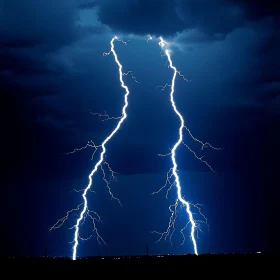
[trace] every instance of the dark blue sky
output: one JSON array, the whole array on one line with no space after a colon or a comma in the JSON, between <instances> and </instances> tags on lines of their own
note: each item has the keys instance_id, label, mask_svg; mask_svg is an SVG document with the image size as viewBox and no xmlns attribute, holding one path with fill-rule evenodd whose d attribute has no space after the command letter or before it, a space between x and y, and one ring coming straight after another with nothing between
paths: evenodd
<instances>
[{"instance_id":1,"label":"dark blue sky","mask_svg":"<svg viewBox=\"0 0 280 280\"><path fill-rule=\"evenodd\" d=\"M186 84L181 78L176 79L175 99L178 107L194 136L224 150L216 151L207 149L202 153L200 146L184 134L185 141L200 155L204 155L216 172L212 173L184 147L178 148L178 167L184 196L190 202L203 204L203 213L208 217L209 229L203 226L198 241L199 253L247 252L280 249L277 226L279 207L278 197L279 141L279 117L280 61L279 56L280 42L278 34L279 24L279 8L270 1L199 0L105 0L101 1L79 0L20 1L0 0L0 70L2 173L1 187L2 195L1 203L2 223L0 236L2 241L1 255L43 255L47 248L50 255L71 256L73 230L68 229L75 221L75 215L59 230L48 232L49 228L70 209L82 202L81 193L74 193L73 189L83 189L88 183L87 177L98 158L98 152L92 161L90 150L70 155L63 154L86 144L89 139L100 144L116 125L116 121L102 121L99 117L91 115L89 111L119 116L123 105L124 90L120 87L117 67L112 55L103 57L101 53L109 51L111 38L116 35L127 42L127 46L117 41L115 47L125 72L132 70L139 83L135 83L129 76L123 77L130 90L128 116L118 133L107 145L106 159L116 173L117 179L111 186L114 193L122 202L123 207L110 198L99 171L94 178L94 193L89 194L90 208L101 215L103 223L98 224L98 230L108 245L99 245L95 237L86 242L80 241L78 256L140 254L145 252L145 244L149 243L150 253L193 253L192 245L188 237L190 228L186 230L186 242L181 247L182 237L179 232L189 218L183 213L178 218L172 244L167 241L155 242L158 236L150 231L165 231L169 221L169 205L174 203L175 188L171 191L169 200L165 199L165 192L150 196L165 183L166 173L171 166L171 159L156 156L167 153L177 140L179 123L169 101L169 90L155 90L157 86L171 82L173 72L167 66L167 57L161 57L158 42L159 35L170 43L174 65L192 81ZM89 220L82 228L81 237L91 235L92 226ZM145 41L149 33L155 38L150 41Z\"/></svg>"}]
</instances>

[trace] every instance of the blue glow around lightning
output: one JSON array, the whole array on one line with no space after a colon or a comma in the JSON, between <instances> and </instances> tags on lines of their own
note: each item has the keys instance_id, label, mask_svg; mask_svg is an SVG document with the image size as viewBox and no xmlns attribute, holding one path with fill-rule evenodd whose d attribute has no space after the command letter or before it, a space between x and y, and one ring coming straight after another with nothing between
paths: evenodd
<instances>
[{"instance_id":1,"label":"blue glow around lightning","mask_svg":"<svg viewBox=\"0 0 280 280\"><path fill-rule=\"evenodd\" d=\"M175 222L177 217L177 213L178 201L182 202L181 209L186 206L186 211L189 218L189 222L180 231L183 237L182 245L184 243L185 239L183 232L186 228L188 224L191 224L191 233L190 235L193 246L194 252L197 256L198 254L197 243L195 237L195 230L201 230L198 223L203 223L207 224L207 218L202 214L201 209L199 204L193 204L185 200L182 196L182 189L178 173L177 172L176 151L178 147L182 144L187 147L190 152L195 156L195 158L206 164L209 169L214 172L214 171L210 165L207 161L203 160L203 156L199 157L197 155L187 144L183 142L183 128L187 131L190 137L201 145L201 149L208 147L216 150L220 150L222 148L216 148L211 145L207 142L204 143L193 136L190 131L185 125L185 122L183 117L177 108L174 99L175 82L177 73L184 80L188 82L190 81L174 66L172 61L169 49L165 49L165 54L168 60L169 66L173 71L173 75L171 84L166 83L164 86L159 86L164 90L167 86L171 87L170 96L170 101L174 111L178 117L180 121L180 126L178 132L178 139L172 148L170 153L164 155L159 153L159 156L167 156L171 155L172 163L172 168L168 171L165 185L153 194L158 193L169 184L170 186L167 191L166 198L168 198L168 194L173 185L175 185L177 190L177 198L175 204L169 206L169 210L171 214L168 227L166 231L162 233L155 231L153 231L161 236L158 241L165 235L165 240L169 235L170 241L175 229ZM197 209L199 213L203 218L203 220L194 220L193 214L191 210L191 206ZM160 36L159 41L162 52L167 44ZM170 180L173 176L175 179L172 184Z\"/></svg>"},{"instance_id":2,"label":"blue glow around lightning","mask_svg":"<svg viewBox=\"0 0 280 280\"><path fill-rule=\"evenodd\" d=\"M168 59L169 66L174 72L172 79L172 83L160 87L164 90L167 86L171 87L170 100L175 113L176 113L180 120L179 136L178 140L173 147L170 153L165 155L159 154L159 156L164 156L171 155L172 162L173 166L167 174L166 184L158 191L153 193L159 193L169 182L170 186L167 192L166 198L172 186L176 184L177 192L177 197L175 205L170 205L169 209L172 214L171 215L167 231L163 233L155 232L161 235L161 237L158 241L165 235L165 239L169 234L170 240L175 229L175 223L177 216L178 201L182 202L181 209L185 207L189 217L189 222L180 231L183 236L183 244L185 240L185 237L183 233L189 223L191 224L191 238L193 245L195 254L198 255L196 240L194 235L196 229L201 231L198 223L204 223L208 225L206 217L201 213L200 204L193 204L187 201L182 197L180 180L177 172L176 151L179 145L182 144L187 147L190 152L199 160L205 164L214 172L211 166L194 152L188 145L183 142L183 129L186 129L190 137L201 145L201 149L208 147L216 150L220 150L220 148L215 148L207 142L204 143L193 136L190 131L185 125L184 120L177 108L174 99L175 78L177 74L186 81L189 82L189 80L185 78L181 72L176 69L172 62L169 49L164 51ZM71 210L62 218L58 220L56 224L49 230L52 230L61 227L64 223L74 211L80 211L80 207L83 205L81 213L74 226L69 229L75 229L74 240L70 243L74 242L72 259L76 261L77 255L77 248L79 244L78 240L88 240L91 236L88 238L82 238L79 234L80 228L83 224L86 218L90 217L93 223L95 233L96 233L98 242L101 240L104 244L105 242L99 234L96 227L95 221L101 222L99 215L95 212L88 209L87 192L94 192L91 188L93 175L97 172L99 165L102 171L104 180L112 198L117 200L121 205L120 200L113 195L109 186L111 179L108 181L105 177L105 172L102 165L106 165L111 174L111 178L114 178L114 173L107 162L104 159L106 151L105 145L119 129L122 123L127 118L126 110L128 103L128 99L129 91L128 87L124 84L123 77L130 74L132 78L135 82L139 83L134 76L131 70L123 74L122 67L114 48L114 41L117 40L125 44L127 43L115 37L111 40L111 50L107 53L102 54L106 56L112 53L119 68L119 78L121 85L125 90L124 99L125 103L122 109L122 115L119 117L111 117L105 112L104 114L94 113L90 112L90 113L105 118L102 120L118 120L117 126L109 136L104 141L101 145L95 145L93 141L89 141L84 147L75 149L66 155L80 151L89 147L94 148L93 157L97 149L101 148L102 150L98 161L89 175L89 182L86 188L82 190L73 190L77 192L83 192L82 196L84 202ZM204 220L199 220L195 221L191 210L191 206L197 209ZM160 44L162 51L167 43L160 37ZM172 184L169 180L175 176L175 180ZM148 36L147 42L153 39L151 36ZM173 206L175 210L171 210Z\"/></svg>"},{"instance_id":3,"label":"blue glow around lightning","mask_svg":"<svg viewBox=\"0 0 280 280\"><path fill-rule=\"evenodd\" d=\"M110 53L113 53L114 57L119 69L119 78L121 85L121 87L125 89L126 94L125 92L124 99L125 103L122 109L122 116L119 120L116 127L111 133L103 142L101 145L102 149L99 160L94 167L94 168L91 172L88 177L89 178L89 182L82 195L84 201L83 208L80 214L80 216L77 220L75 227L74 242L72 259L76 261L77 253L77 247L79 243L78 241L79 235L79 229L80 223L83 218L88 206L87 203L88 203L87 198L86 196L89 189L91 188L92 184L92 177L97 170L99 166L100 166L104 159L104 155L106 151L106 146L105 148L106 143L110 140L119 129L121 125L126 118L127 116L126 109L128 105L128 99L129 91L128 87L124 84L123 77L122 66L118 59L118 57L115 51L114 46L114 41L119 39L115 36L111 41L110 43L111 45L111 49L109 53L106 53L103 55L107 55Z\"/></svg>"},{"instance_id":4,"label":"blue glow around lightning","mask_svg":"<svg viewBox=\"0 0 280 280\"><path fill-rule=\"evenodd\" d=\"M114 172L109 165L105 160L106 147L105 146L107 143L114 135L119 129L121 125L127 116L126 109L128 106L128 101L129 89L125 84L123 80L123 76L130 74L135 81L137 82L135 77L133 76L132 71L128 71L127 73L123 73L121 63L120 63L114 47L115 39L125 44L127 43L123 41L114 36L110 42L111 48L108 53L103 52L103 56L106 56L112 53L114 57L115 61L118 66L119 74L119 78L121 87L125 89L124 101L124 105L122 109L122 113L121 117L109 117L106 112L103 114L93 113L90 111L91 114L98 115L106 118L102 120L107 120L111 119L118 120L118 122L115 128L107 138L103 142L101 145L95 145L93 141L89 141L86 145L81 148L76 148L71 152L65 154L71 154L88 148L89 147L95 149L92 155L92 159L98 148L102 149L98 162L95 165L88 177L89 181L87 187L82 190L73 190L77 192L82 192L83 202L75 208L67 212L65 216L57 221L57 223L50 228L50 231L54 229L60 228L69 217L74 211L79 211L81 206L83 205L83 207L78 219L77 218L76 224L69 229L75 229L74 238L72 242L74 243L73 248L72 259L76 261L77 255L77 248L79 244L79 239L84 240L88 240L91 236L88 238L82 238L79 233L80 229L86 218L90 217L93 223L94 228L94 232L96 233L98 242L101 241L105 243L101 236L99 234L96 227L95 221L101 222L100 216L95 212L88 209L88 204L87 195L88 191L94 192L91 188L93 182L92 179L93 175L97 172L99 165L101 169L103 174L103 179L105 182L110 194L112 198L117 200L121 206L120 200L113 195L109 186L111 179L108 181L105 176L105 171L102 166L102 164L107 166L107 168L111 174L111 178L115 179L114 178Z\"/></svg>"},{"instance_id":5,"label":"blue glow around lightning","mask_svg":"<svg viewBox=\"0 0 280 280\"><path fill-rule=\"evenodd\" d=\"M186 210L188 214L191 225L191 238L193 245L195 254L198 255L197 245L196 240L194 235L195 233L196 224L191 211L190 207L190 203L183 199L181 192L182 192L181 187L180 180L177 172L176 151L177 147L182 143L183 139L183 135L182 135L185 125L184 120L177 108L174 99L174 91L175 81L177 73L177 68L173 65L170 54L170 50L166 49L165 52L169 62L169 67L173 69L174 73L173 74L171 86L170 99L173 108L180 120L179 137L179 138L171 150L171 157L173 165L172 169L172 173L175 178L175 181L177 189L177 196L180 202L186 206ZM162 38L160 36L160 46L163 47L165 43L164 42Z\"/></svg>"}]
</instances>

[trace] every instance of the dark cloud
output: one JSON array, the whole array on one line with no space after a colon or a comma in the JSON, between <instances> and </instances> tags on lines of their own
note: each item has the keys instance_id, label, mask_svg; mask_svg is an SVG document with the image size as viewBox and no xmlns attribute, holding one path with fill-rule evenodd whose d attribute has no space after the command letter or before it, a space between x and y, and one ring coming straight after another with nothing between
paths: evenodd
<instances>
[{"instance_id":1,"label":"dark cloud","mask_svg":"<svg viewBox=\"0 0 280 280\"><path fill-rule=\"evenodd\" d=\"M97 2L96 0L95 1L93 0L92 1L86 0L80 0L79 3L79 9L90 9L96 6Z\"/></svg>"},{"instance_id":2,"label":"dark cloud","mask_svg":"<svg viewBox=\"0 0 280 280\"><path fill-rule=\"evenodd\" d=\"M175 1L177 5L176 7L177 13L183 21L182 29L190 29L195 28L207 35L218 36L216 35L227 34L231 32L235 29L245 24L242 10L238 7L232 4L227 1L222 0L210 1L202 1L204 0L196 1L192 0L186 1L179 0L181 1Z\"/></svg>"},{"instance_id":3,"label":"dark cloud","mask_svg":"<svg viewBox=\"0 0 280 280\"><path fill-rule=\"evenodd\" d=\"M6 38L1 38L4 40L1 43L1 48L24 48L35 47L35 46L40 44L40 40L25 38L20 38L22 39L15 38L11 40L10 41L8 37L5 41L4 39Z\"/></svg>"},{"instance_id":4,"label":"dark cloud","mask_svg":"<svg viewBox=\"0 0 280 280\"><path fill-rule=\"evenodd\" d=\"M93 74L96 70L93 65L97 58L93 57L96 43L93 41L84 46L81 39L90 34L103 34L106 30L106 24L114 30L124 33L168 35L175 35L174 42L197 51L192 55L199 56L196 64L200 64L199 59L205 55L206 49L199 49L198 44L209 44L210 48L215 51L208 53L214 57L206 66L213 69L213 76L218 77L220 81L224 80L233 87L262 93L251 94L250 98L261 101L267 97L272 103L272 96L277 96L277 91L268 85L279 82L279 64L276 59L280 45L275 26L277 10L275 5L254 0L255 5L247 1L218 0L214 1L174 0L122 0L118 1L108 0L99 1L83 0L57 1L40 2L32 0L25 5L18 1L1 0L0 5L0 75L4 80L33 86L28 92L36 92L40 96L43 92L50 95L47 91L55 89L61 92L67 91L67 96L73 92L74 87L68 88L72 73L85 77ZM92 18L91 10L97 7L99 19L104 25L89 25ZM86 12L85 16L87 24L83 26L80 11ZM76 92L85 87L76 79ZM85 92L91 92L93 85L89 83ZM215 46L210 46L211 42L221 42ZM203 71L199 68L199 75L203 75ZM90 54L93 60L87 59ZM40 85L42 89L38 90Z\"/></svg>"},{"instance_id":5,"label":"dark cloud","mask_svg":"<svg viewBox=\"0 0 280 280\"><path fill-rule=\"evenodd\" d=\"M103 1L98 1L99 11L99 17L102 23L109 25L114 30L121 32L140 34L173 35L186 29L191 29L195 28L207 34L226 34L244 23L244 19L242 11L239 7L228 1L216 0L218 1L190 0L186 1L174 0L170 1L154 0L122 0L117 3L112 0L107 0Z\"/></svg>"},{"instance_id":6,"label":"dark cloud","mask_svg":"<svg viewBox=\"0 0 280 280\"><path fill-rule=\"evenodd\" d=\"M274 17L276 21L277 20L280 13L279 3L276 1L272 1L256 0L252 1L244 0L229 0L234 4L239 5L244 11L247 18L254 21L259 20L266 17Z\"/></svg>"},{"instance_id":7,"label":"dark cloud","mask_svg":"<svg viewBox=\"0 0 280 280\"><path fill-rule=\"evenodd\" d=\"M173 36L185 30L196 30L196 36L199 34L198 40L202 40L203 35L207 38L212 37L212 40L220 39L235 29L246 25L250 21L256 21L268 17L276 17L280 13L276 2L266 1L244 1L240 0L236 1L226 0L152 0L121 0L117 2L113 0L95 1L95 3L99 8L99 18L101 22L108 25L116 32L131 33L143 35L150 34L154 35Z\"/></svg>"},{"instance_id":8,"label":"dark cloud","mask_svg":"<svg viewBox=\"0 0 280 280\"><path fill-rule=\"evenodd\" d=\"M75 44L80 40L85 38L91 34L99 34L105 31L103 26L84 26L78 21L79 17L79 6L83 4L89 4L89 2L80 0L58 1L54 0L44 1L31 0L25 3L21 1L16 1L0 0L0 72L8 72L13 75L50 74L63 70L55 60L55 53L64 47L68 47Z\"/></svg>"},{"instance_id":9,"label":"dark cloud","mask_svg":"<svg viewBox=\"0 0 280 280\"><path fill-rule=\"evenodd\" d=\"M147 0L141 1L134 1L122 0L117 3L114 0L98 1L99 13L99 18L101 22L110 26L114 31L122 32L140 34L151 34L155 33L159 34L163 33L176 33L182 24L181 19L176 14L174 3L174 1L151 1Z\"/></svg>"},{"instance_id":10,"label":"dark cloud","mask_svg":"<svg viewBox=\"0 0 280 280\"><path fill-rule=\"evenodd\" d=\"M28 56L13 51L9 49L2 49L0 52L1 59L0 66L0 71L12 73L14 75L20 75L41 74L47 74L51 72L49 68L48 70L44 65L44 61L39 57L38 58L31 56L32 55Z\"/></svg>"},{"instance_id":11,"label":"dark cloud","mask_svg":"<svg viewBox=\"0 0 280 280\"><path fill-rule=\"evenodd\" d=\"M48 2L32 0L27 2L2 0L0 3L1 18L0 16L0 45L9 45L14 47L18 47L31 43L48 45L49 48L54 48L58 47L62 44L66 44L72 41L76 35L75 32L75 19L77 16L77 11L75 8L75 0L65 1L58 1L52 0Z\"/></svg>"},{"instance_id":12,"label":"dark cloud","mask_svg":"<svg viewBox=\"0 0 280 280\"><path fill-rule=\"evenodd\" d=\"M72 132L74 131L73 124L74 124L73 122L69 120L65 120L57 119L50 115L46 115L42 116L38 116L37 119L37 123L41 125L50 127L51 128L59 130L59 131Z\"/></svg>"},{"instance_id":13,"label":"dark cloud","mask_svg":"<svg viewBox=\"0 0 280 280\"><path fill-rule=\"evenodd\" d=\"M2 85L8 82L26 89L18 91L30 94L28 96L43 96L36 104L44 104L51 111L67 111L88 110L87 100L96 106L98 112L98 105L107 110L109 105L101 105L109 96L99 96L91 97L93 87L103 93L103 87L96 85L102 82L89 78L100 72L108 75L109 68L113 76L115 71L101 56L104 46L108 47L109 38L83 40L90 34L103 34L107 25L118 32L140 34L155 33L159 35L174 36L173 41L193 49L193 59L191 73L195 82L203 78L205 87L211 88L215 87L216 97L221 92L227 91L227 102L232 104L243 98L242 104L272 104L278 102L278 87L271 87L279 82L279 64L276 59L280 46L275 27L277 11L259 2L254 6L244 1L219 0L215 1L195 1L121 0L117 2L110 0L99 1L81 0L40 2L33 0L26 5L7 1L0 1L0 10L3 16L0 20L0 75L3 81ZM90 25L96 6L98 11L99 19L104 25ZM225 104L225 97L217 98L217 103ZM178 67L184 71L185 64L182 60L182 66L178 61ZM196 92L206 91L197 85ZM207 61L207 67L202 68L203 60ZM111 88L106 88L106 92L112 92ZM83 91L83 97L76 95ZM253 7L255 12L251 15Z\"/></svg>"},{"instance_id":14,"label":"dark cloud","mask_svg":"<svg viewBox=\"0 0 280 280\"><path fill-rule=\"evenodd\" d=\"M270 82L272 83L268 83L264 84L258 88L257 94L256 98L261 102L264 103L269 103L278 102L279 104L280 90L280 82Z\"/></svg>"},{"instance_id":15,"label":"dark cloud","mask_svg":"<svg viewBox=\"0 0 280 280\"><path fill-rule=\"evenodd\" d=\"M75 8L75 0L65 1L58 1L52 0L47 2L32 0L24 3L21 1L14 1L0 0L0 71L11 74L9 78L30 75L43 75L52 74L53 70L48 67L50 62L47 58L48 54L54 52L65 45L70 44L76 40L78 36L75 19L77 15L77 11Z\"/></svg>"},{"instance_id":16,"label":"dark cloud","mask_svg":"<svg viewBox=\"0 0 280 280\"><path fill-rule=\"evenodd\" d=\"M224 40L226 38L226 34L213 34L215 35L206 34L197 29L191 29L189 30L181 33L177 36L176 41L179 43L185 43L183 44L190 43L203 43L212 42L213 40L216 41Z\"/></svg>"}]
</instances>

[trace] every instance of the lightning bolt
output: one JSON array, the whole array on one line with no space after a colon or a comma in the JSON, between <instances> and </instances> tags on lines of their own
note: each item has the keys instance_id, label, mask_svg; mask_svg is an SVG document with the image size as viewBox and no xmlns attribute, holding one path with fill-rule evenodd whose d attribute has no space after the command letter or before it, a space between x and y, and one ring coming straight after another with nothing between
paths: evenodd
<instances>
[{"instance_id":1,"label":"lightning bolt","mask_svg":"<svg viewBox=\"0 0 280 280\"><path fill-rule=\"evenodd\" d=\"M75 229L74 239L70 242L74 244L73 247L72 259L76 261L77 255L77 249L79 244L79 240L88 240L91 236L88 238L82 238L79 233L81 227L87 217L91 219L94 227L94 231L97 236L97 241L105 243L100 235L97 230L96 223L101 221L100 216L95 212L88 209L88 204L87 195L88 191L92 191L91 189L93 182L92 177L97 171L100 166L103 175L103 179L107 187L112 198L118 201L121 206L120 200L113 195L109 186L111 179L114 179L114 172L106 161L105 162L106 145L116 133L120 128L122 124L127 117L126 110L128 106L128 97L130 92L128 88L125 84L123 80L123 76L130 74L136 82L136 78L133 76L132 71L128 71L127 73L123 73L122 69L122 65L119 60L115 48L114 43L116 40L121 42L126 45L127 43L121 40L115 35L110 42L111 47L109 52L104 52L102 56L106 56L112 53L115 61L118 67L119 73L119 79L121 86L125 91L124 100L124 105L122 109L121 117L110 117L106 112L103 114L93 113L90 111L91 114L106 118L102 120L106 120L113 119L118 120L116 127L102 143L101 145L96 145L93 141L89 141L84 147L74 149L73 151L65 154L70 154L89 148L89 147L95 149L92 155L92 159L98 149L101 148L101 151L99 159L90 173L88 177L89 180L86 188L82 190L73 190L76 192L82 192L83 203L81 203L78 207L68 211L66 215L62 218L52 227L49 229L52 230L61 227L68 218L70 214L81 209L79 208L83 205L82 209L78 218L75 225L69 229ZM105 176L105 171L102 165L105 165L111 174L110 180L107 180Z\"/></svg>"},{"instance_id":2,"label":"lightning bolt","mask_svg":"<svg viewBox=\"0 0 280 280\"><path fill-rule=\"evenodd\" d=\"M89 182L82 195L84 202L84 206L80 214L80 216L77 220L75 227L74 242L72 259L76 261L77 251L77 247L79 243L78 240L80 223L88 207L87 204L87 198L86 196L89 189L91 188L92 184L92 178L94 174L98 169L98 168L102 163L104 159L104 155L106 151L106 147L105 146L110 139L114 136L121 126L121 125L126 118L127 117L126 110L127 106L128 108L128 99L129 91L128 87L124 84L123 77L122 66L118 59L118 57L115 51L114 46L114 41L119 39L115 36L111 41L110 43L111 45L111 49L109 53L105 53L102 55L106 56L112 53L117 64L119 69L119 78L121 85L121 87L125 89L126 94L125 92L124 99L125 103L122 109L122 116L119 120L116 127L115 128L111 133L103 142L101 145L102 150L99 161L95 164L94 168L89 175Z\"/></svg>"},{"instance_id":3,"label":"lightning bolt","mask_svg":"<svg viewBox=\"0 0 280 280\"><path fill-rule=\"evenodd\" d=\"M119 40L116 36L111 40L110 45L111 43L111 48L109 53L105 53L102 55L106 56L112 53L117 64L119 69L119 78L121 86L121 87L125 89L125 93L124 98L125 103L122 109L122 116L119 120L116 127L115 128L111 133L103 142L101 145L102 150L101 152L99 161L95 164L94 168L91 172L88 177L89 178L89 182L82 195L84 201L84 205L79 217L77 220L75 227L75 229L73 251L72 259L76 261L77 251L77 247L79 243L78 240L80 223L83 218L83 217L86 212L88 207L87 204L87 198L86 196L89 189L91 188L92 184L92 178L98 169L98 168L102 163L104 159L104 155L106 151L106 147L105 146L111 139L120 128L123 122L126 118L127 116L126 109L128 106L128 99L129 91L128 87L124 84L123 77L122 66L115 51L114 44L115 39L124 43L124 41Z\"/></svg>"},{"instance_id":4,"label":"lightning bolt","mask_svg":"<svg viewBox=\"0 0 280 280\"><path fill-rule=\"evenodd\" d=\"M169 184L166 196L168 199L168 194L172 187L176 185L177 193L177 198L175 204L169 206L169 210L171 215L168 227L166 231L162 233L154 231L154 232L160 234L159 242L165 236L165 240L169 236L170 242L175 229L175 223L178 213L179 201L180 203L180 209L186 208L189 219L188 223L180 231L183 237L182 245L186 239L183 232L187 227L191 223L191 238L195 254L198 255L197 244L195 237L195 230L200 231L200 223L207 223L207 218L203 215L199 204L193 204L185 200L182 196L182 189L177 169L176 154L176 150L181 144L187 147L190 152L199 160L203 163L207 165L210 170L214 172L213 168L203 158L198 156L183 140L183 129L187 131L192 140L200 144L202 150L207 147L217 150L222 148L216 148L207 142L203 142L194 137L185 125L184 118L178 110L174 98L174 94L175 82L177 74L185 81L190 82L173 64L169 49L165 49L165 54L169 63L168 67L173 70L173 75L171 84L166 84L159 87L163 90L167 87L171 87L170 96L170 101L174 111L180 120L180 125L178 133L178 139L171 150L169 154L159 154L159 156L171 156L172 164L172 168L168 171L165 185L153 194L158 193ZM132 78L135 82L139 83L134 76L131 71L124 73L122 70L122 66L115 51L114 44L115 40L119 41L126 45L126 42L119 39L115 36L110 42L111 48L108 53L104 52L102 56L106 56L112 53L119 70L119 78L121 87L125 89L124 101L124 105L122 109L122 113L120 117L111 117L105 112L102 114L89 112L103 118L103 120L118 120L116 127L101 145L97 145L91 140L83 147L74 149L73 151L65 154L74 153L86 149L90 147L94 149L92 159L98 148L102 149L99 159L88 177L89 181L87 187L81 190L73 190L76 192L82 192L83 202L78 207L71 210L52 227L51 230L61 227L71 214L76 211L80 211L80 207L83 205L80 215L72 229L75 229L73 244L73 252L72 259L76 261L77 255L77 248L79 244L79 240L87 240L92 237L82 238L79 233L80 229L88 216L91 219L94 227L94 232L96 233L98 242L104 241L97 231L96 222L101 222L100 216L95 212L88 209L87 195L88 191L92 192L91 187L93 182L92 178L100 166L103 174L103 179L112 198L118 201L121 206L120 200L113 195L110 188L110 183L114 176L114 172L105 160L106 144L120 128L122 123L127 118L126 109L128 106L128 100L129 90L123 80L123 76L127 76L130 74ZM202 220L195 220L191 207L195 208L203 218ZM167 43L160 36L161 57ZM111 173L111 177L108 181L105 175L104 165L107 165L107 170ZM146 41L153 40L150 35ZM170 179L175 178L173 182Z\"/></svg>"},{"instance_id":5,"label":"lightning bolt","mask_svg":"<svg viewBox=\"0 0 280 280\"><path fill-rule=\"evenodd\" d=\"M185 238L183 232L189 223L191 226L191 231L190 235L193 246L194 252L197 256L198 254L197 244L195 236L195 229L200 230L199 223L207 223L206 217L202 214L201 209L199 204L193 204L185 200L182 196L182 189L180 179L178 174L176 158L176 151L178 147L182 144L188 148L190 152L194 153L194 156L209 167L211 171L214 171L210 165L202 158L204 157L198 157L194 151L187 145L183 141L183 130L185 129L189 134L192 139L202 145L202 150L206 147L210 147L217 150L221 148L216 148L211 145L207 142L205 143L199 140L192 135L189 129L185 126L185 122L183 117L177 108L174 98L174 94L175 82L177 74L181 77L188 82L190 81L179 71L177 69L173 64L170 53L170 49L165 49L165 54L167 57L169 63L168 67L173 70L173 75L171 84L165 84L164 86L160 86L163 91L167 87L171 87L170 96L170 101L173 109L180 121L180 125L178 133L178 139L172 148L170 153L166 154L159 154L159 156L166 156L170 155L172 162L172 168L168 171L165 185L156 192L152 193L153 194L160 192L164 188L169 184L169 188L167 191L166 198L169 192L173 185L175 185L177 189L177 198L175 204L171 205L169 208L171 215L168 227L166 231L162 233L154 231L153 232L160 235L159 242L165 235L165 239L169 236L170 240L175 229L174 226L177 216L177 212L178 202L181 202L181 208L186 206L186 211L189 217L189 221L184 228L180 231L183 236L183 245ZM191 207L192 206L197 209L199 213L203 218L203 220L195 220ZM168 43L160 37L159 45L161 48L161 56L164 48ZM175 178L173 183L171 182L171 178Z\"/></svg>"}]
</instances>

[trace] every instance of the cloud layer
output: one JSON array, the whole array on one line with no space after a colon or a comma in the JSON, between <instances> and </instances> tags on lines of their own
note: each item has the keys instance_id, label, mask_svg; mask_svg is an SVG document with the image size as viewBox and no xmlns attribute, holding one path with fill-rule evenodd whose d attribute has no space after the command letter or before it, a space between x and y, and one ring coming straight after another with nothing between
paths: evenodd
<instances>
[{"instance_id":1,"label":"cloud layer","mask_svg":"<svg viewBox=\"0 0 280 280\"><path fill-rule=\"evenodd\" d=\"M0 0L0 89L2 93L11 96L11 92L34 110L32 120L43 127L53 128L54 133L75 131L70 125L75 123L77 145L83 145L80 139L86 139L92 132L95 138L104 139L103 127L98 120L89 117L88 110L118 114L122 98L118 85L115 65L111 57L106 58L102 57L103 51L108 51L110 38L117 32L126 39L126 35L131 34L141 37L141 41L133 40L124 48L118 46L121 59L124 63L126 69L135 71L142 85L130 85L137 101L129 120L138 124L137 130L133 127L123 133L127 138L132 130L135 142L138 146L147 144L147 139L137 140L137 132L144 129L156 137L154 130L146 127L145 121L154 116L154 106L152 100L154 88L170 78L170 74L160 58L158 46L151 42L147 44L144 37L148 34L161 35L176 46L180 47L181 52L174 48L174 60L179 69L193 81L186 86L178 83L178 99L187 114L198 115L202 120L207 114L218 119L223 115L230 114L239 120L237 127L242 123L250 124L262 115L279 116L280 66L278 55L280 44L277 27L279 11L274 3L255 2L227 0L192 1L126 0L95 0L43 1L31 0L23 5L21 1ZM169 122L169 115L160 117L165 122ZM119 140L120 145L127 145L126 141ZM135 150L135 146L131 145L131 150ZM160 110L157 115L162 115Z\"/></svg>"}]
</instances>

